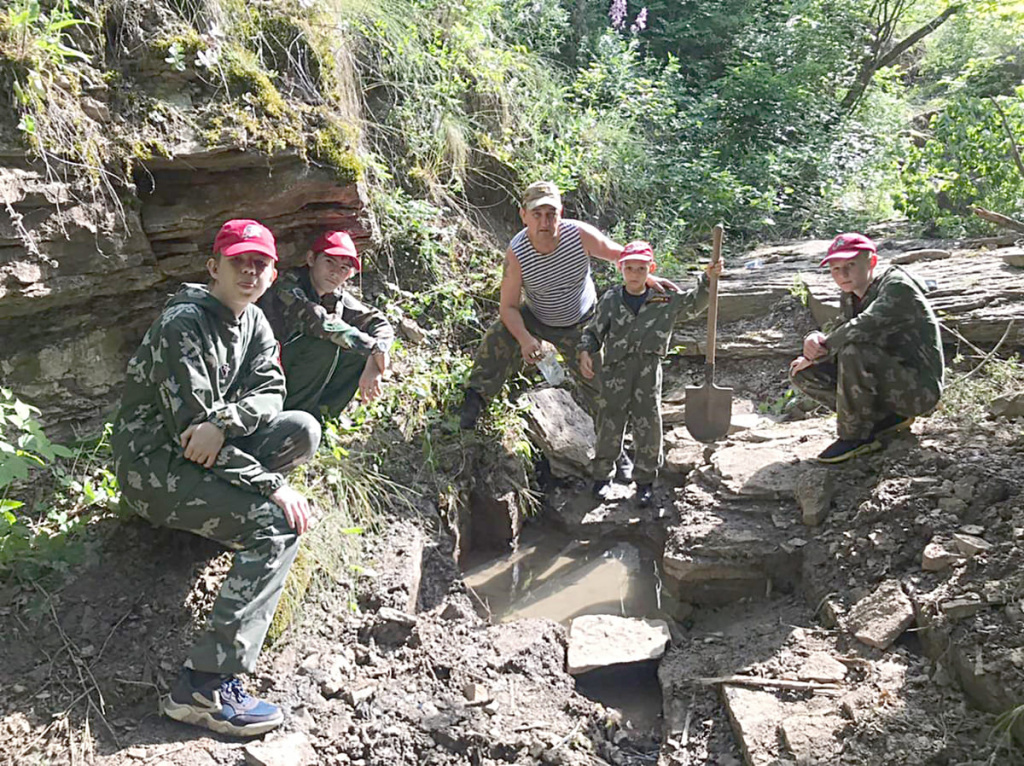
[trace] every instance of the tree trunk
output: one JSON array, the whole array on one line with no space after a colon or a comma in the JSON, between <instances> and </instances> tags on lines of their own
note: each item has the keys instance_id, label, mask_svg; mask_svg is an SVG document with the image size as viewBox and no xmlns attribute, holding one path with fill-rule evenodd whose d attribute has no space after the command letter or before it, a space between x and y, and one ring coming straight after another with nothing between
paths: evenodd
<instances>
[{"instance_id":1,"label":"tree trunk","mask_svg":"<svg viewBox=\"0 0 1024 766\"><path fill-rule=\"evenodd\" d=\"M859 102L868 87L875 72L894 63L912 46L936 30L951 16L963 8L962 4L949 5L940 15L916 30L882 56L871 55L862 62L861 67L854 81L840 105L839 109L840 113L845 114L850 113Z\"/></svg>"}]
</instances>

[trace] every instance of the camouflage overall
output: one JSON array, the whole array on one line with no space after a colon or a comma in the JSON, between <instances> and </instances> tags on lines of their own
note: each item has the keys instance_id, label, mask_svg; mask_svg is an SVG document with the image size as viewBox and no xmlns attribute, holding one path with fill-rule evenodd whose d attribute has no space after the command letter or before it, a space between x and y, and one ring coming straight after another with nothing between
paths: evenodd
<instances>
[{"instance_id":1,"label":"camouflage overall","mask_svg":"<svg viewBox=\"0 0 1024 766\"><path fill-rule=\"evenodd\" d=\"M880 268L862 300L851 293L843 293L841 300L841 315L837 325L826 336L828 357L791 376L791 385L837 413L837 433L840 439L861 440L870 437L877 423L890 413L908 417L926 413L936 406L942 393L944 364L938 321L925 296L924 290L914 277L899 267Z\"/></svg>"},{"instance_id":2,"label":"camouflage overall","mask_svg":"<svg viewBox=\"0 0 1024 766\"><path fill-rule=\"evenodd\" d=\"M305 412L280 412L285 382L276 358L276 343L263 313L250 305L239 319L200 285L185 285L150 328L129 365L121 405L115 417L112 445L124 505L155 524L191 532L218 541L235 551L234 562L213 607L208 629L190 650L186 665L200 671L230 674L253 670L298 545L298 537L269 496L285 483L283 474L310 458L319 444L319 424ZM189 425L212 422L224 432L226 439L213 467L207 469L185 458L178 437Z\"/></svg>"},{"instance_id":3,"label":"camouflage overall","mask_svg":"<svg viewBox=\"0 0 1024 766\"><path fill-rule=\"evenodd\" d=\"M287 381L285 408L307 411L319 419L325 411L329 417L339 415L355 395L367 358L376 349L389 350L394 340L394 330L381 312L365 305L341 288L329 294L319 297L311 284L308 265L288 271L257 303L266 315L276 336L282 345L281 358Z\"/></svg>"},{"instance_id":4,"label":"camouflage overall","mask_svg":"<svg viewBox=\"0 0 1024 766\"><path fill-rule=\"evenodd\" d=\"M467 385L488 400L496 395L507 379L523 369L523 360L519 344L500 319L490 326L484 335L475 355L473 367ZM559 350L575 382L581 400L580 404L593 417L596 411L600 374L588 381L580 372L577 354L581 332L591 315L584 316L578 324L566 327L554 327L541 323L526 306L521 306L520 311L527 330L533 336L551 343Z\"/></svg>"},{"instance_id":5,"label":"camouflage overall","mask_svg":"<svg viewBox=\"0 0 1024 766\"><path fill-rule=\"evenodd\" d=\"M621 449L627 420L632 419L635 454L634 480L640 485L654 482L663 461L663 442L661 408L662 371L661 360L667 355L674 324L680 315L695 315L707 307L707 277L702 275L696 288L685 293L659 293L649 290L637 315L626 304L621 285L610 289L599 300L593 319L583 331L579 349L595 354L603 349L603 374L596 425L597 441L592 468L594 479L605 479L613 474L615 460Z\"/></svg>"}]
</instances>

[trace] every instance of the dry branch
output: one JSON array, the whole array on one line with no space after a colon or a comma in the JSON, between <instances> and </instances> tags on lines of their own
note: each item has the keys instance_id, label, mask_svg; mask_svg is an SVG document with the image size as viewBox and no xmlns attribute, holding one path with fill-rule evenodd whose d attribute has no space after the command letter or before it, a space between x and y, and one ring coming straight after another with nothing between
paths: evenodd
<instances>
[{"instance_id":1,"label":"dry branch","mask_svg":"<svg viewBox=\"0 0 1024 766\"><path fill-rule=\"evenodd\" d=\"M1024 233L1024 222L1018 221L1008 216L978 207L973 207L972 212L980 218L1017 232Z\"/></svg>"},{"instance_id":2,"label":"dry branch","mask_svg":"<svg viewBox=\"0 0 1024 766\"><path fill-rule=\"evenodd\" d=\"M768 688L777 688L793 690L824 691L841 691L841 685L830 683L807 682L795 680L766 678L736 675L728 676L692 679L697 683L705 685L733 685Z\"/></svg>"}]
</instances>

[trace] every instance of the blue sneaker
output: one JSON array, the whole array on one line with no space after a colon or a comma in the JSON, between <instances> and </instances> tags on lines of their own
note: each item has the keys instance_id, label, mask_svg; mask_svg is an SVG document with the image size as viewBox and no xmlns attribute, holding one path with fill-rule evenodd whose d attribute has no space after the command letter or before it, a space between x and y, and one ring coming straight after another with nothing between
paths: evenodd
<instances>
[{"instance_id":1,"label":"blue sneaker","mask_svg":"<svg viewBox=\"0 0 1024 766\"><path fill-rule=\"evenodd\" d=\"M198 673L187 668L183 668L172 691L161 701L162 713L175 720L207 728L219 733L239 737L251 737L263 734L279 726L285 720L281 709L277 706L249 695L244 690L240 681L236 677Z\"/></svg>"}]
</instances>

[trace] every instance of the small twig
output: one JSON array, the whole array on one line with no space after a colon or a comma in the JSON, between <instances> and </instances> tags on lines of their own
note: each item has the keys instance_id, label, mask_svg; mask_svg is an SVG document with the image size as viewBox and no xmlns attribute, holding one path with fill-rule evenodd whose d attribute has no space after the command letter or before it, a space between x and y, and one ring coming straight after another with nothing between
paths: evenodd
<instances>
[{"instance_id":1,"label":"small twig","mask_svg":"<svg viewBox=\"0 0 1024 766\"><path fill-rule=\"evenodd\" d=\"M162 758L170 754L181 750L193 743L190 742L185 742L164 750L148 755L140 761L143 763L147 763L158 758Z\"/></svg>"},{"instance_id":2,"label":"small twig","mask_svg":"<svg viewBox=\"0 0 1024 766\"><path fill-rule=\"evenodd\" d=\"M970 371L952 382L949 387L953 387L962 383L972 376L988 363L991 359L999 350L1009 335L1014 325L1015 320L1011 319L1008 323L1007 327L998 343L993 348L982 360L979 364Z\"/></svg>"},{"instance_id":3,"label":"small twig","mask_svg":"<svg viewBox=\"0 0 1024 766\"><path fill-rule=\"evenodd\" d=\"M85 691L84 695L80 695L64 713L68 712L84 696L87 701L88 707L95 711L110 734L116 746L120 749L120 744L116 734L110 724L105 717L105 703L102 692L89 667L80 655L80 651L61 626L58 619L51 595L38 583L33 583L34 587L42 593L46 599L52 621L60 636L77 674L79 682ZM95 692L99 705L93 700L92 692ZM88 683L84 676L88 675Z\"/></svg>"},{"instance_id":4,"label":"small twig","mask_svg":"<svg viewBox=\"0 0 1024 766\"><path fill-rule=\"evenodd\" d=\"M584 719L580 718L576 723L571 731L555 744L551 748L552 752L556 751L564 746L574 738L580 731L583 725Z\"/></svg>"},{"instance_id":5,"label":"small twig","mask_svg":"<svg viewBox=\"0 0 1024 766\"><path fill-rule=\"evenodd\" d=\"M139 603L140 597L118 621L113 626L104 640L97 654L90 664L95 664L102 657L107 645L120 625L134 612L135 606Z\"/></svg>"},{"instance_id":6,"label":"small twig","mask_svg":"<svg viewBox=\"0 0 1024 766\"><path fill-rule=\"evenodd\" d=\"M732 685L814 691L822 690L841 691L839 684L810 682L784 679L776 679L733 675L729 676L691 679L695 682L705 685Z\"/></svg>"},{"instance_id":7,"label":"small twig","mask_svg":"<svg viewBox=\"0 0 1024 766\"><path fill-rule=\"evenodd\" d=\"M953 328L948 326L944 323L940 323L941 330L944 330L955 337L956 339L965 344L978 354L983 357L987 354L985 351L974 344Z\"/></svg>"},{"instance_id":8,"label":"small twig","mask_svg":"<svg viewBox=\"0 0 1024 766\"><path fill-rule=\"evenodd\" d=\"M688 707L684 723L684 728L682 733L681 746L683 747L687 747L689 739L689 733L696 696L696 692L694 692L691 697L691 701Z\"/></svg>"}]
</instances>

